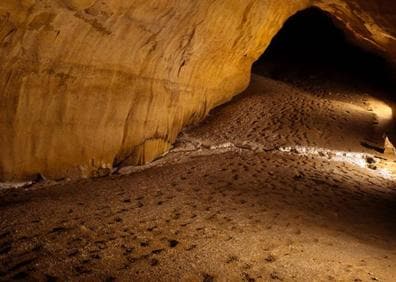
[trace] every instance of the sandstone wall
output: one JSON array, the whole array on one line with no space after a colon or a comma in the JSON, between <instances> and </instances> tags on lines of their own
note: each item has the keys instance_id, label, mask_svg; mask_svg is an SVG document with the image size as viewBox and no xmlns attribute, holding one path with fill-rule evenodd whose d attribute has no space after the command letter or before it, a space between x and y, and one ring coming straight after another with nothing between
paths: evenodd
<instances>
[{"instance_id":1,"label":"sandstone wall","mask_svg":"<svg viewBox=\"0 0 396 282\"><path fill-rule=\"evenodd\" d=\"M351 40L355 40L357 44L372 51L377 52L396 63L396 2L392 0L315 0L314 4L320 8L330 13L333 17L338 25L349 35Z\"/></svg>"},{"instance_id":2,"label":"sandstone wall","mask_svg":"<svg viewBox=\"0 0 396 282\"><path fill-rule=\"evenodd\" d=\"M49 178L92 176L106 172L114 165L140 164L151 161L168 150L182 127L201 119L214 107L229 100L248 86L251 65L264 51L272 38L291 15L314 4L331 13L359 44L385 54L396 61L395 42L395 5L389 1L344 1L340 0L322 1L294 0L116 0L1 0L0 8L0 180L7 181L32 179L39 174ZM383 7L385 2L392 7Z\"/></svg>"}]
</instances>

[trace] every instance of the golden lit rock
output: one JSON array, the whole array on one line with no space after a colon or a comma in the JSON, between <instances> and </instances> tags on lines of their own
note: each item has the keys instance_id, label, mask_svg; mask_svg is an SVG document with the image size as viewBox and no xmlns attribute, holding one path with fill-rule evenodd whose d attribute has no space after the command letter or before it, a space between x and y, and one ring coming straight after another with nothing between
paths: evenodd
<instances>
[{"instance_id":1,"label":"golden lit rock","mask_svg":"<svg viewBox=\"0 0 396 282\"><path fill-rule=\"evenodd\" d=\"M287 19L298 11L310 7L313 1L245 0L200 1L112 0L106 1L84 0L37 1L31 0L8 0L0 2L0 149L0 180L29 180L39 174L49 178L92 176L99 170L109 170L115 165L140 164L149 162L166 152L184 126L199 121L213 108L227 101L246 88L249 82L251 65L261 55ZM390 1L333 1L314 1L315 5L332 14L354 41L396 60L395 19L395 5Z\"/></svg>"}]
</instances>

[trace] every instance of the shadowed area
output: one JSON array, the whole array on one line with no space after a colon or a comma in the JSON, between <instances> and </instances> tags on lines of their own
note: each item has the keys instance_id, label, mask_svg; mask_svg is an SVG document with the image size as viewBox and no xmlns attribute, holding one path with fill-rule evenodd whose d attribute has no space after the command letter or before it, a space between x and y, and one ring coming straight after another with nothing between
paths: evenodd
<instances>
[{"instance_id":1,"label":"shadowed area","mask_svg":"<svg viewBox=\"0 0 396 282\"><path fill-rule=\"evenodd\" d=\"M301 82L307 79L311 87L315 87L315 80L325 80L333 85L336 83L347 88L355 87L368 89L373 95L380 90L390 92L395 89L393 67L384 57L357 46L341 29L342 24L329 14L317 8L310 8L297 13L291 17L273 39L270 46L254 65L253 72L265 74L275 78L290 82Z\"/></svg>"},{"instance_id":2,"label":"shadowed area","mask_svg":"<svg viewBox=\"0 0 396 282\"><path fill-rule=\"evenodd\" d=\"M289 19L281 30L273 39L270 46L253 67L253 72L286 82L305 90L320 93L325 88L330 88L334 91L348 91L348 95L358 95L357 99L361 98L363 94L367 94L377 99L381 105L378 110L387 119L385 127L386 134L392 143L396 143L396 115L392 115L396 110L395 80L396 76L395 67L385 58L377 54L359 47L341 30L342 24L329 14L317 8L309 8L298 13ZM384 147L385 140L381 132L368 132L370 139L363 142L369 146L380 149ZM372 106L367 107L372 110Z\"/></svg>"}]
</instances>

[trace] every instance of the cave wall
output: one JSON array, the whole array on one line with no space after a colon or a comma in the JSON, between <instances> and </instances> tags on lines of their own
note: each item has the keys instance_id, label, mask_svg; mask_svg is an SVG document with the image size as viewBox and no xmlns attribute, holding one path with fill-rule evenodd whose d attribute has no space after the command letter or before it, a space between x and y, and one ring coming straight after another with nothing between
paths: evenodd
<instances>
[{"instance_id":1,"label":"cave wall","mask_svg":"<svg viewBox=\"0 0 396 282\"><path fill-rule=\"evenodd\" d=\"M396 2L392 0L315 0L314 5L331 14L338 26L344 30L349 38L360 46L374 52L376 52L394 62L396 62Z\"/></svg>"},{"instance_id":2,"label":"cave wall","mask_svg":"<svg viewBox=\"0 0 396 282\"><path fill-rule=\"evenodd\" d=\"M114 165L142 164L151 161L168 150L183 127L200 120L214 107L227 101L242 91L249 83L251 64L262 54L282 25L293 14L314 4L333 15L335 20L347 31L351 38L363 46L377 51L396 61L395 36L395 5L388 1L373 0L369 1L249 0L107 0L1 0L0 8L0 179L4 181L27 180L41 175L50 178L93 176L108 173ZM385 1L390 7L384 8Z\"/></svg>"}]
</instances>

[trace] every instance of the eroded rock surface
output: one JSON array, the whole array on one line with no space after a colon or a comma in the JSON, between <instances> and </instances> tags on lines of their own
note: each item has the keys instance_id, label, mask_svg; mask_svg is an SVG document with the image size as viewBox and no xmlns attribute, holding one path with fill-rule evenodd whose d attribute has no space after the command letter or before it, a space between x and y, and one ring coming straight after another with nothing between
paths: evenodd
<instances>
[{"instance_id":1,"label":"eroded rock surface","mask_svg":"<svg viewBox=\"0 0 396 282\"><path fill-rule=\"evenodd\" d=\"M138 164L149 162L168 150L182 128L203 118L209 110L238 94L248 85L251 65L263 52L287 19L301 9L316 5L332 14L357 42L395 59L395 14L396 5L389 1L347 1L335 0L329 1L229 0L175 1L137 0L133 1L111 0L107 1L83 0L38 1L32 0L3 0L0 4L0 149L0 179L9 181L31 179L39 174L49 178L59 178L67 176L91 176L106 173L115 165Z\"/></svg>"},{"instance_id":2,"label":"eroded rock surface","mask_svg":"<svg viewBox=\"0 0 396 282\"><path fill-rule=\"evenodd\" d=\"M394 62L396 59L396 5L394 1L390 0L364 1L366 0L334 0L330 1L322 0L315 1L316 6L330 13L335 19L343 30L354 40L362 46L382 54L389 58Z\"/></svg>"}]
</instances>

